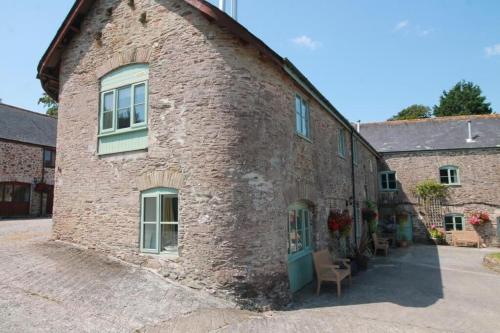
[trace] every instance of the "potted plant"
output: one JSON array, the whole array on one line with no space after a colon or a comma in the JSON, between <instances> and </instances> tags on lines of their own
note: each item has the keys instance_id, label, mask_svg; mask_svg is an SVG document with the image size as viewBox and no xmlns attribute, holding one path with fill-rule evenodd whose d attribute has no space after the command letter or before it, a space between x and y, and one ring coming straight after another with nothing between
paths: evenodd
<instances>
[{"instance_id":1,"label":"potted plant","mask_svg":"<svg viewBox=\"0 0 500 333\"><path fill-rule=\"evenodd\" d=\"M443 243L444 237L444 232L439 229L434 225L432 225L430 231L429 229L429 234L432 242L436 245L439 245Z\"/></svg>"},{"instance_id":2,"label":"potted plant","mask_svg":"<svg viewBox=\"0 0 500 333\"><path fill-rule=\"evenodd\" d=\"M486 212L473 212L469 218L468 222L475 227L483 225L487 223L491 222L491 220L488 213Z\"/></svg>"},{"instance_id":3,"label":"potted plant","mask_svg":"<svg viewBox=\"0 0 500 333\"><path fill-rule=\"evenodd\" d=\"M350 215L346 210L342 212L335 211L331 210L328 219L328 228L332 234L338 233L341 237L345 237L349 235L351 231L352 225L352 219Z\"/></svg>"},{"instance_id":4,"label":"potted plant","mask_svg":"<svg viewBox=\"0 0 500 333\"><path fill-rule=\"evenodd\" d=\"M407 238L405 235L401 235L399 241L398 239L398 243L399 247L405 248L408 247L408 243Z\"/></svg>"}]
</instances>

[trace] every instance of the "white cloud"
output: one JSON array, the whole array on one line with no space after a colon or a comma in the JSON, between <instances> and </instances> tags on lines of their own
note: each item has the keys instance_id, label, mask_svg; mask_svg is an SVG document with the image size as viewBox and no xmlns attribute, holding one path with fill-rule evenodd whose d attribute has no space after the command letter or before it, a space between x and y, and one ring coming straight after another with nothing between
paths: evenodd
<instances>
[{"instance_id":1,"label":"white cloud","mask_svg":"<svg viewBox=\"0 0 500 333\"><path fill-rule=\"evenodd\" d=\"M310 49L311 50L316 50L321 44L317 41L316 41L309 37L305 35L303 35L292 39L292 41L293 43L298 46Z\"/></svg>"},{"instance_id":2,"label":"white cloud","mask_svg":"<svg viewBox=\"0 0 500 333\"><path fill-rule=\"evenodd\" d=\"M500 44L496 44L485 48L485 52L487 57L498 56L500 55Z\"/></svg>"},{"instance_id":3,"label":"white cloud","mask_svg":"<svg viewBox=\"0 0 500 333\"><path fill-rule=\"evenodd\" d=\"M410 23L408 20L404 20L399 22L398 22L394 28L394 31L398 31L404 29L408 27Z\"/></svg>"},{"instance_id":4,"label":"white cloud","mask_svg":"<svg viewBox=\"0 0 500 333\"><path fill-rule=\"evenodd\" d=\"M417 35L420 37L425 37L432 33L433 31L433 29L423 29L419 27L417 29Z\"/></svg>"}]
</instances>

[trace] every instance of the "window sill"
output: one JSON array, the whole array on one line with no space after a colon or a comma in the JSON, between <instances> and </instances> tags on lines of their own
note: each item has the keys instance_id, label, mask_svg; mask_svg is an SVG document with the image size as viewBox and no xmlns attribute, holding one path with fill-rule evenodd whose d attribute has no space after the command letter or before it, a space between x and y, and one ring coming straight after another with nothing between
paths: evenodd
<instances>
[{"instance_id":1,"label":"window sill","mask_svg":"<svg viewBox=\"0 0 500 333\"><path fill-rule=\"evenodd\" d=\"M346 160L346 156L345 155L337 154L338 157L344 160Z\"/></svg>"},{"instance_id":2,"label":"window sill","mask_svg":"<svg viewBox=\"0 0 500 333\"><path fill-rule=\"evenodd\" d=\"M296 135L301 138L309 142L309 143L313 143L311 139L304 135L297 132L295 132Z\"/></svg>"},{"instance_id":3,"label":"window sill","mask_svg":"<svg viewBox=\"0 0 500 333\"><path fill-rule=\"evenodd\" d=\"M177 260L179 257L179 253L177 252L162 252L158 254L154 253L142 252L140 252L140 255L156 259L162 259L173 260Z\"/></svg>"},{"instance_id":4,"label":"window sill","mask_svg":"<svg viewBox=\"0 0 500 333\"><path fill-rule=\"evenodd\" d=\"M98 135L98 138L105 137L113 136L115 135L119 135L124 133L128 133L140 131L144 130L148 128L145 124L144 126L127 128L127 129L116 130L116 131L102 133Z\"/></svg>"},{"instance_id":5,"label":"window sill","mask_svg":"<svg viewBox=\"0 0 500 333\"><path fill-rule=\"evenodd\" d=\"M392 193L400 191L397 189L379 189L380 192L388 193Z\"/></svg>"},{"instance_id":6,"label":"window sill","mask_svg":"<svg viewBox=\"0 0 500 333\"><path fill-rule=\"evenodd\" d=\"M447 187L459 187L463 186L459 183L460 184L441 184Z\"/></svg>"}]
</instances>

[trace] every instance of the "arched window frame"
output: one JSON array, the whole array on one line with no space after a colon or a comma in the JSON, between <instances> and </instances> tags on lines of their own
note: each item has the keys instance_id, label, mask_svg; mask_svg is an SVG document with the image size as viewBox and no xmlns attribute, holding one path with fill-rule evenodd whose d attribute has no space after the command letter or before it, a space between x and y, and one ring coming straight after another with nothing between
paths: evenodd
<instances>
[{"instance_id":1,"label":"arched window frame","mask_svg":"<svg viewBox=\"0 0 500 333\"><path fill-rule=\"evenodd\" d=\"M148 90L149 68L148 64L133 64L121 67L107 74L101 78L99 121L99 131L100 135L104 135L117 134L147 128L148 110L149 105L148 100ZM119 129L118 118L118 112L126 108L119 109L119 93L128 89L130 90L129 104L129 126L125 126ZM111 113L111 127L104 127L104 115ZM142 118L143 116L143 121L137 121L136 116L136 112L139 107L144 107ZM139 96L136 93L144 86L144 93L143 100L139 100ZM108 105L107 101L111 102L111 108L105 107ZM109 100L106 100L106 96L111 96Z\"/></svg>"},{"instance_id":2,"label":"arched window frame","mask_svg":"<svg viewBox=\"0 0 500 333\"><path fill-rule=\"evenodd\" d=\"M302 202L297 202L288 207L288 251L289 257L301 256L310 252L312 248L312 211L306 203ZM299 234L297 227L300 217L301 229Z\"/></svg>"},{"instance_id":3,"label":"arched window frame","mask_svg":"<svg viewBox=\"0 0 500 333\"><path fill-rule=\"evenodd\" d=\"M446 165L439 168L439 175L440 183L444 185L460 185L460 171L458 167L456 166L450 165ZM446 175L443 175L443 172L446 172ZM455 181L453 181L453 178L455 178ZM454 172L454 177L453 175Z\"/></svg>"},{"instance_id":4,"label":"arched window frame","mask_svg":"<svg viewBox=\"0 0 500 333\"><path fill-rule=\"evenodd\" d=\"M179 214L180 203L178 190L173 188L154 188L141 192L141 196L140 237L140 250L144 253L178 255L178 241L180 217ZM162 198L177 198L177 221L163 221L161 212L162 204ZM163 247L162 232L162 226L166 226L168 225L177 226L177 232L175 236L177 239L177 247L167 250ZM155 247L147 246L145 241L146 229L146 225L151 226L155 228L148 231L155 230ZM154 199L155 205L154 210L155 220L147 219L146 216L146 199Z\"/></svg>"}]
</instances>

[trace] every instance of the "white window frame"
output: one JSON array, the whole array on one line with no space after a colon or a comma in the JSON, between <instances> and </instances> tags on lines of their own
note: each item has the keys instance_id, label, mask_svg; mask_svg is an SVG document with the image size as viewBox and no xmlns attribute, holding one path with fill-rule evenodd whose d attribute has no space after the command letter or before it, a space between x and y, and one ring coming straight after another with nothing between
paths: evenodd
<instances>
[{"instance_id":1,"label":"white window frame","mask_svg":"<svg viewBox=\"0 0 500 333\"><path fill-rule=\"evenodd\" d=\"M295 128L296 134L308 140L312 139L311 138L310 127L310 110L308 102L303 98L297 94L295 96Z\"/></svg>"},{"instance_id":2,"label":"white window frame","mask_svg":"<svg viewBox=\"0 0 500 333\"><path fill-rule=\"evenodd\" d=\"M379 187L380 191L385 192L392 192L397 191L397 173L394 171L384 171L379 173L379 183L380 183ZM394 179L395 184L395 188L390 188L389 185L390 183L388 178L390 174L394 174L395 181ZM385 189L384 186L384 176L385 178L385 182L387 183L387 187Z\"/></svg>"},{"instance_id":3,"label":"white window frame","mask_svg":"<svg viewBox=\"0 0 500 333\"><path fill-rule=\"evenodd\" d=\"M461 184L460 179L460 172L458 167L450 165L448 165L439 168L439 180L441 184L449 186L459 185ZM441 171L443 171L446 170L447 172L447 181L445 184L442 180L441 173ZM456 172L456 182L451 182L452 176L451 178L451 174L452 170Z\"/></svg>"},{"instance_id":4,"label":"white window frame","mask_svg":"<svg viewBox=\"0 0 500 333\"><path fill-rule=\"evenodd\" d=\"M445 215L443 223L444 224L444 228L446 232L459 231L464 231L465 229L465 219L464 215L460 214L449 214ZM446 218L450 218L451 217L453 221L453 229L451 230L447 230L446 222ZM456 228L457 224L457 218L459 218L461 219L461 223L462 229L459 230Z\"/></svg>"},{"instance_id":5,"label":"white window frame","mask_svg":"<svg viewBox=\"0 0 500 333\"><path fill-rule=\"evenodd\" d=\"M346 130L343 128L339 128L338 133L338 156L342 157L340 158L345 158L346 156Z\"/></svg>"}]
</instances>

